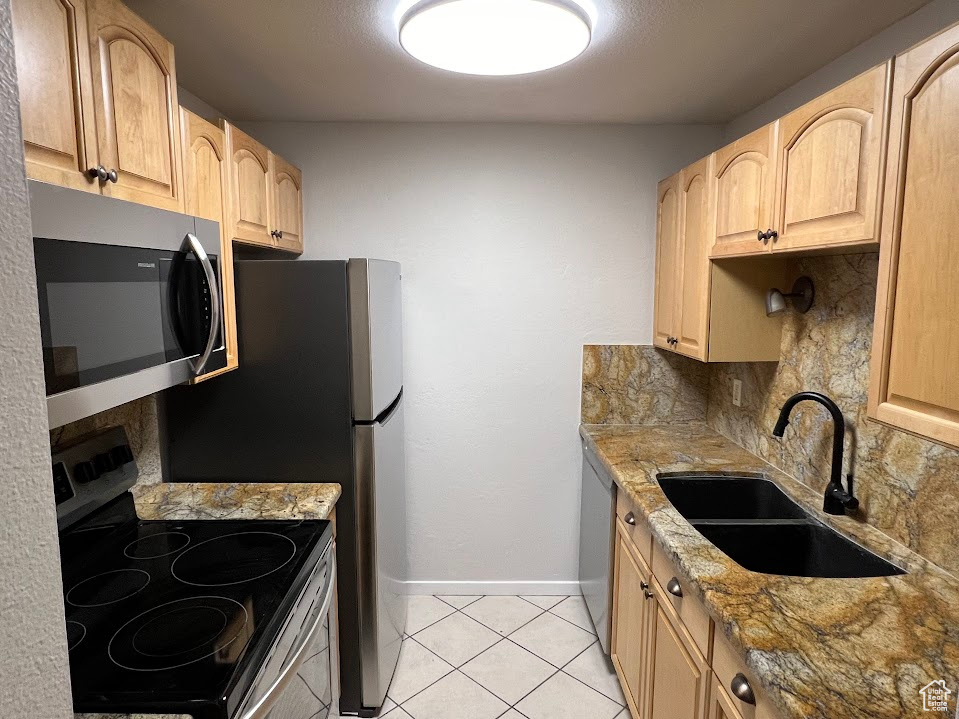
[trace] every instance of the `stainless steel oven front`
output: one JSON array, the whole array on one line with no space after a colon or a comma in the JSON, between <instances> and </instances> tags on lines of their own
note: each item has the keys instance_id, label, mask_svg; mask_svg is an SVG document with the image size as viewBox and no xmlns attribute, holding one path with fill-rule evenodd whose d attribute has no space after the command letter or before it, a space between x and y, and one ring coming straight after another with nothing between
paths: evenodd
<instances>
[{"instance_id":1,"label":"stainless steel oven front","mask_svg":"<svg viewBox=\"0 0 959 719\"><path fill-rule=\"evenodd\" d=\"M226 358L222 317L222 292L217 265L220 252L220 230L217 222L30 180L31 209L43 355L50 428L57 427L150 394L225 366Z\"/></svg>"},{"instance_id":2,"label":"stainless steel oven front","mask_svg":"<svg viewBox=\"0 0 959 719\"><path fill-rule=\"evenodd\" d=\"M334 688L338 686L337 674L336 623L332 607L337 573L332 542L324 552L259 671L235 719L324 719L338 716L336 705L338 698Z\"/></svg>"}]
</instances>

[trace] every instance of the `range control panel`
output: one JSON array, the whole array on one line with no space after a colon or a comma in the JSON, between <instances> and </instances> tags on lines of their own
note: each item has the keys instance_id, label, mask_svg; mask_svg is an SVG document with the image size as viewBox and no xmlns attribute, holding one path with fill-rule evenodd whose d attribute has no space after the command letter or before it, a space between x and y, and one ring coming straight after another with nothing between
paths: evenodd
<instances>
[{"instance_id":1,"label":"range control panel","mask_svg":"<svg viewBox=\"0 0 959 719\"><path fill-rule=\"evenodd\" d=\"M138 472L133 453L123 427L113 427L97 433L85 436L65 447L58 449L52 456L53 484L57 509L58 525L61 529L73 523L124 492L135 484Z\"/></svg>"}]
</instances>

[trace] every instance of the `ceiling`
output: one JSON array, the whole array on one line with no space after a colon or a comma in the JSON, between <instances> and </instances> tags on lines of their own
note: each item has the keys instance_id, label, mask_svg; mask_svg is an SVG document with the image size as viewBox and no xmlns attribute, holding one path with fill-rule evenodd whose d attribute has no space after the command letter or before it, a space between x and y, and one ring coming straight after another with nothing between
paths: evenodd
<instances>
[{"instance_id":1,"label":"ceiling","mask_svg":"<svg viewBox=\"0 0 959 719\"><path fill-rule=\"evenodd\" d=\"M234 120L484 121L658 123L723 123L754 107L925 4L927 0L603 0L579 0L595 18L592 46L566 66L528 76L493 78L456 75L421 64L405 54L397 42L397 16L412 0L125 0L174 43L180 84Z\"/></svg>"}]
</instances>

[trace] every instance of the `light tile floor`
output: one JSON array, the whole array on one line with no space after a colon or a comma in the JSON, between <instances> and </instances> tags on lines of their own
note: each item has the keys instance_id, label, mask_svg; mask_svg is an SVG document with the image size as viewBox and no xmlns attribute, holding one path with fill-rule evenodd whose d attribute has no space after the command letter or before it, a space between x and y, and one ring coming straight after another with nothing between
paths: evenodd
<instances>
[{"instance_id":1,"label":"light tile floor","mask_svg":"<svg viewBox=\"0 0 959 719\"><path fill-rule=\"evenodd\" d=\"M614 670L601 649L581 597L509 596L455 597L411 596L407 633L382 716L391 719L595 719L630 719Z\"/></svg>"}]
</instances>

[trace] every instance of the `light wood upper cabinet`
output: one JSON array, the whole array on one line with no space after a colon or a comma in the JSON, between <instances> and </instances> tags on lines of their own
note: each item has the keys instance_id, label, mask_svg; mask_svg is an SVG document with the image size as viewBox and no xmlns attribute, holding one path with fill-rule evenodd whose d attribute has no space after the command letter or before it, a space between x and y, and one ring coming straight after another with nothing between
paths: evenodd
<instances>
[{"instance_id":1,"label":"light wood upper cabinet","mask_svg":"<svg viewBox=\"0 0 959 719\"><path fill-rule=\"evenodd\" d=\"M221 238L221 249L218 265L223 303L225 340L227 360L225 368L200 376L196 381L203 381L236 368L238 364L238 358L233 265L232 239L226 221L229 216L229 160L224 130L180 107L180 134L183 145L184 193L185 211L189 214L220 222Z\"/></svg>"},{"instance_id":2,"label":"light wood upper cabinet","mask_svg":"<svg viewBox=\"0 0 959 719\"><path fill-rule=\"evenodd\" d=\"M624 689L634 717L640 716L641 707L645 707L646 661L646 649L650 617L649 610L651 604L645 593L649 592L650 570L634 549L627 533L617 521L613 602L613 613L611 658Z\"/></svg>"},{"instance_id":3,"label":"light wood upper cabinet","mask_svg":"<svg viewBox=\"0 0 959 719\"><path fill-rule=\"evenodd\" d=\"M27 177L77 189L99 192L99 183L88 171L97 166L97 144L88 37L86 0L12 0L13 32L18 78Z\"/></svg>"},{"instance_id":4,"label":"light wood upper cabinet","mask_svg":"<svg viewBox=\"0 0 959 719\"><path fill-rule=\"evenodd\" d=\"M270 169L270 154L267 148L228 122L220 121L226 134L231 176L231 220L230 225L233 239L243 243L269 247L273 246L271 207L273 190Z\"/></svg>"},{"instance_id":5,"label":"light wood upper cabinet","mask_svg":"<svg viewBox=\"0 0 959 719\"><path fill-rule=\"evenodd\" d=\"M850 248L878 243L880 200L887 126L888 88L891 78L890 62L875 68L838 87L786 116L779 122L778 157L779 172L776 217L773 227L779 232L773 244L774 251L826 248Z\"/></svg>"},{"instance_id":6,"label":"light wood upper cabinet","mask_svg":"<svg viewBox=\"0 0 959 719\"><path fill-rule=\"evenodd\" d=\"M959 49L959 25L936 36L896 58L883 215L881 248L869 401L870 418L953 447L959 447L959 290L959 243L955 235L959 220Z\"/></svg>"},{"instance_id":7,"label":"light wood upper cabinet","mask_svg":"<svg viewBox=\"0 0 959 719\"><path fill-rule=\"evenodd\" d=\"M175 211L183 210L177 89L173 46L149 25L117 0L89 0L89 24L100 164L116 173L116 179L102 184L103 194Z\"/></svg>"},{"instance_id":8,"label":"light wood upper cabinet","mask_svg":"<svg viewBox=\"0 0 959 719\"><path fill-rule=\"evenodd\" d=\"M775 185L776 173L775 150L779 123L773 123L754 132L714 153L710 186L712 208L711 257L721 257L760 254L769 250L769 243L760 239L759 234L771 229L775 204Z\"/></svg>"},{"instance_id":9,"label":"light wood upper cabinet","mask_svg":"<svg viewBox=\"0 0 959 719\"><path fill-rule=\"evenodd\" d=\"M303 238L302 231L303 219L302 196L302 175L299 169L277 155L270 153L273 190L273 228L275 243L278 248L299 253L303 252Z\"/></svg>"},{"instance_id":10,"label":"light wood upper cabinet","mask_svg":"<svg viewBox=\"0 0 959 719\"><path fill-rule=\"evenodd\" d=\"M678 173L658 184L657 221L656 282L655 293L654 324L654 344L662 348L671 349L677 326L679 294L681 246L680 219L682 173Z\"/></svg>"},{"instance_id":11,"label":"light wood upper cabinet","mask_svg":"<svg viewBox=\"0 0 959 719\"><path fill-rule=\"evenodd\" d=\"M677 289L677 311L674 348L680 353L701 360L707 360L709 278L708 241L709 201L708 187L710 158L704 159L683 170L681 182L680 225L679 285Z\"/></svg>"},{"instance_id":12,"label":"light wood upper cabinet","mask_svg":"<svg viewBox=\"0 0 959 719\"><path fill-rule=\"evenodd\" d=\"M724 362L779 361L782 318L765 316L765 295L768 288L785 286L786 261L771 257L766 249L760 249L761 257L725 259L721 262L711 262L708 254L711 207L709 184L715 157L701 160L659 184L654 325L654 345L701 361Z\"/></svg>"}]
</instances>

